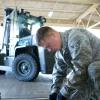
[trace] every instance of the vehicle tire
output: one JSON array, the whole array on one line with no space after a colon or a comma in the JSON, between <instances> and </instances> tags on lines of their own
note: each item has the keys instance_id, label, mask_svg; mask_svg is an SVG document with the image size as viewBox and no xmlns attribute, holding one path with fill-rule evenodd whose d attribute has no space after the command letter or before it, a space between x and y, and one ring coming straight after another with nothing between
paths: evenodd
<instances>
[{"instance_id":1,"label":"vehicle tire","mask_svg":"<svg viewBox=\"0 0 100 100\"><path fill-rule=\"evenodd\" d=\"M13 69L12 67L13 72L15 75L15 76L18 80L25 81L32 81L36 79L39 73L39 67L38 67L36 62L34 58L31 56L27 54L21 54L17 56L14 60L13 65Z\"/></svg>"},{"instance_id":2,"label":"vehicle tire","mask_svg":"<svg viewBox=\"0 0 100 100\"><path fill-rule=\"evenodd\" d=\"M5 71L1 71L0 69L0 75L3 75L7 72Z\"/></svg>"}]
</instances>

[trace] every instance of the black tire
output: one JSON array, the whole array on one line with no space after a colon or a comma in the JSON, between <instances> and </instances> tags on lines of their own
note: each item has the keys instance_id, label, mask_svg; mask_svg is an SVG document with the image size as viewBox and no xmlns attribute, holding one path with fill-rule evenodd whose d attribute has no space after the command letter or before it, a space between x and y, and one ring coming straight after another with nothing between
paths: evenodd
<instances>
[{"instance_id":1,"label":"black tire","mask_svg":"<svg viewBox=\"0 0 100 100\"><path fill-rule=\"evenodd\" d=\"M13 65L13 69L12 67L13 71L13 74L14 72L15 76L18 80L25 81L32 81L36 79L39 73L39 67L38 67L36 62L34 58L31 56L27 54L21 54L17 56L14 60Z\"/></svg>"},{"instance_id":2,"label":"black tire","mask_svg":"<svg viewBox=\"0 0 100 100\"><path fill-rule=\"evenodd\" d=\"M7 72L5 71L1 71L0 69L0 75L3 75Z\"/></svg>"}]
</instances>

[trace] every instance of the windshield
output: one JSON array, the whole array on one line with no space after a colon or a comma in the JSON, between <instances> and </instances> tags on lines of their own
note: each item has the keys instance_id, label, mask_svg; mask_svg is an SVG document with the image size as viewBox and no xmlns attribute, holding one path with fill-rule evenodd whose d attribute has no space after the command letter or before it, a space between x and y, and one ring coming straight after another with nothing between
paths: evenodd
<instances>
[{"instance_id":1,"label":"windshield","mask_svg":"<svg viewBox=\"0 0 100 100\"><path fill-rule=\"evenodd\" d=\"M31 35L35 35L38 28L40 28L42 25L42 23L40 19L38 18L40 17L36 17L31 15L29 15L22 14L18 16L19 28L19 36L20 38L25 37Z\"/></svg>"}]
</instances>

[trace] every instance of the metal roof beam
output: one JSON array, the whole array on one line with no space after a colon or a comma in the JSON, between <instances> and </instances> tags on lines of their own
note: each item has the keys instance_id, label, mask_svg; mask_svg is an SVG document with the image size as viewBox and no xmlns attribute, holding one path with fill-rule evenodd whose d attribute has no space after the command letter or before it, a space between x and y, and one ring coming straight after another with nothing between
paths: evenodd
<instances>
[{"instance_id":1,"label":"metal roof beam","mask_svg":"<svg viewBox=\"0 0 100 100\"><path fill-rule=\"evenodd\" d=\"M100 5L98 4L94 4L81 15L76 19L76 22L80 21L82 19L92 12L96 11L94 10Z\"/></svg>"},{"instance_id":2,"label":"metal roof beam","mask_svg":"<svg viewBox=\"0 0 100 100\"><path fill-rule=\"evenodd\" d=\"M96 23L88 27L88 28L92 28L100 24L100 21Z\"/></svg>"}]
</instances>

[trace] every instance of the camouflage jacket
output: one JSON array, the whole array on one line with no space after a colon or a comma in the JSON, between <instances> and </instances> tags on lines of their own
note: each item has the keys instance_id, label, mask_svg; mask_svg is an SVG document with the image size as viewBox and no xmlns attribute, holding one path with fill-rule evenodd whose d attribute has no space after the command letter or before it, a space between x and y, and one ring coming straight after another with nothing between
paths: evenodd
<instances>
[{"instance_id":1,"label":"camouflage jacket","mask_svg":"<svg viewBox=\"0 0 100 100\"><path fill-rule=\"evenodd\" d=\"M87 69L89 64L97 60L100 60L100 40L95 36L88 31L84 29L71 29L69 30L68 30L63 33L61 33L62 43L62 48L61 50L56 52L55 59L56 62L55 63L53 71L53 83L51 87L51 93L56 92L57 92L61 91L64 96L67 96L68 94L66 89L63 89L64 85L66 85L70 88L79 89L80 86L85 82L86 82L87 78Z\"/></svg>"}]
</instances>

